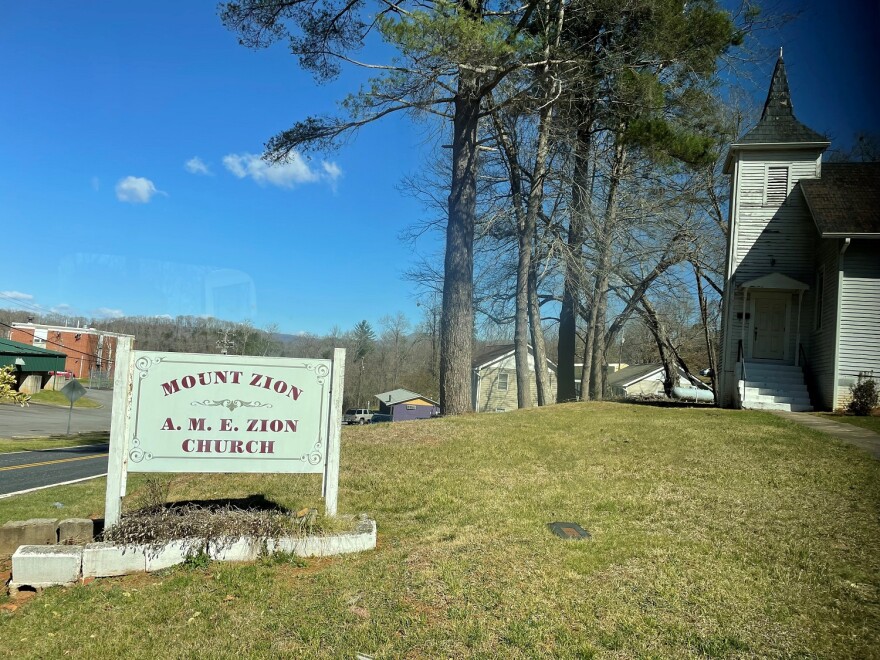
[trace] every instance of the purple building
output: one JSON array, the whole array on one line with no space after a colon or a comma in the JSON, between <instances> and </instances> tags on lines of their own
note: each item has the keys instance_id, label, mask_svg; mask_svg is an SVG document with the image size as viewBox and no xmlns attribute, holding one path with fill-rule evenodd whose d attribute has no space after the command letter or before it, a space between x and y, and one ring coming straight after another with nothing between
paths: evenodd
<instances>
[{"instance_id":1,"label":"purple building","mask_svg":"<svg viewBox=\"0 0 880 660\"><path fill-rule=\"evenodd\" d=\"M391 391L375 395L380 402L380 413L391 415L393 421L400 421L429 418L439 414L439 403L416 393L403 389L396 389Z\"/></svg>"}]
</instances>

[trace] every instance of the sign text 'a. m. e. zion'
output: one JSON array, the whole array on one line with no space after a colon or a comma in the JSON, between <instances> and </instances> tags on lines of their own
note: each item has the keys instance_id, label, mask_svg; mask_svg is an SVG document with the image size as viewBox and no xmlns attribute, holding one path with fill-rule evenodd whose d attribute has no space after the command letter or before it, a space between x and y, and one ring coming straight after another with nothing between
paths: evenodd
<instances>
[{"instance_id":1,"label":"sign text 'a. m. e. zion'","mask_svg":"<svg viewBox=\"0 0 880 660\"><path fill-rule=\"evenodd\" d=\"M133 376L131 429L128 450L128 471L148 472L322 472L326 456L331 361L307 359L284 360L238 356L211 356L188 354L138 352Z\"/></svg>"}]
</instances>

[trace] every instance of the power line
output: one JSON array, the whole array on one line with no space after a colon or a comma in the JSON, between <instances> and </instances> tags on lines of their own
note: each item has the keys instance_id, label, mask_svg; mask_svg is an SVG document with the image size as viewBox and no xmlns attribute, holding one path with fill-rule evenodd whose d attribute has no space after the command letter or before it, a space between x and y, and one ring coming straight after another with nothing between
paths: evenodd
<instances>
[{"instance_id":1,"label":"power line","mask_svg":"<svg viewBox=\"0 0 880 660\"><path fill-rule=\"evenodd\" d=\"M3 293L0 293L0 297L8 301L21 307L25 311L33 312L41 314L52 314L51 310L47 310L36 303L30 303L18 298L12 297Z\"/></svg>"},{"instance_id":2,"label":"power line","mask_svg":"<svg viewBox=\"0 0 880 660\"><path fill-rule=\"evenodd\" d=\"M64 344L50 340L48 337L44 341L47 343L64 348L73 352L78 353L83 356L91 357L102 360L107 359L100 355L86 352L80 350L72 347L65 346ZM28 332L26 328L15 327L2 322L0 322L1 325L10 329ZM33 338L35 337L35 330L30 336ZM77 329L71 328L72 331Z\"/></svg>"}]
</instances>

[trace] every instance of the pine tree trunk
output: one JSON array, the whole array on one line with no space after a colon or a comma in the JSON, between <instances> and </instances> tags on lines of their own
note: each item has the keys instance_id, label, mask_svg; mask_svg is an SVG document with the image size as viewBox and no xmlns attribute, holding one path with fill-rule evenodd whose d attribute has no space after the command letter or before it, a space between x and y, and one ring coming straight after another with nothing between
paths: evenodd
<instances>
[{"instance_id":1,"label":"pine tree trunk","mask_svg":"<svg viewBox=\"0 0 880 660\"><path fill-rule=\"evenodd\" d=\"M607 302L612 261L611 256L613 237L617 220L617 193L626 162L626 151L619 140L615 146L614 160L612 167L599 250L599 260L597 268L596 285L593 302L595 319L591 325L592 347L590 389L591 397L595 400L602 400L604 396L606 371L606 342Z\"/></svg>"},{"instance_id":2,"label":"pine tree trunk","mask_svg":"<svg viewBox=\"0 0 880 660\"><path fill-rule=\"evenodd\" d=\"M480 102L473 92L477 82L461 72L453 122L452 161L452 181L448 204L448 213L440 337L440 406L443 414L452 415L471 411L471 373L473 330L473 247L476 210L477 144L477 132Z\"/></svg>"},{"instance_id":3,"label":"pine tree trunk","mask_svg":"<svg viewBox=\"0 0 880 660\"><path fill-rule=\"evenodd\" d=\"M589 125L586 121L579 128L577 135L572 190L572 206L570 215L565 256L565 276L560 316L558 345L557 402L564 402L576 400L577 396L575 367L576 355L578 304L583 285L582 270L582 254L589 188L589 152L591 135Z\"/></svg>"}]
</instances>

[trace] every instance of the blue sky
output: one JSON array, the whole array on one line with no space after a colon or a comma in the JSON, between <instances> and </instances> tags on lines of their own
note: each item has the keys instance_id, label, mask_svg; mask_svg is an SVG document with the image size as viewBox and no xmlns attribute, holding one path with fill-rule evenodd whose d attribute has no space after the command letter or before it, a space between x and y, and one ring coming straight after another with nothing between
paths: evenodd
<instances>
[{"instance_id":1,"label":"blue sky","mask_svg":"<svg viewBox=\"0 0 880 660\"><path fill-rule=\"evenodd\" d=\"M266 139L306 115L334 112L336 103L361 80L356 73L319 87L280 46L260 51L247 50L218 22L215 2L66 2L58 1L6 5L0 31L3 91L0 100L0 212L5 264L0 280L0 307L39 309L92 316L207 314L262 326L274 322L284 332L323 332L402 311L415 323L421 316L414 287L400 276L423 254L439 250L432 237L413 247L398 240L399 233L420 220L426 212L398 190L404 176L416 173L429 154L423 130L400 116L363 129L338 152L314 156L277 171L268 168L257 158ZM856 130L877 130L878 3L784 3L782 7L805 9L802 17L777 34L763 36L767 46L783 45L796 111L801 121L846 143ZM772 57L753 71L755 101L763 102L773 63Z\"/></svg>"}]
</instances>

